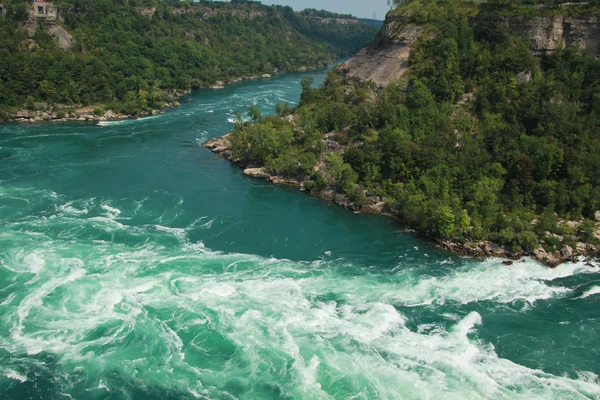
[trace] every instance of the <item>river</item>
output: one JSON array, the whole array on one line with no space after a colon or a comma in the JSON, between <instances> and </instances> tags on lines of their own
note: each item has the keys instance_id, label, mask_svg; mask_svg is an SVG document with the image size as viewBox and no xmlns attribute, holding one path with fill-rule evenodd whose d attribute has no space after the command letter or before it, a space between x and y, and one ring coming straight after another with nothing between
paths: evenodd
<instances>
[{"instance_id":1,"label":"river","mask_svg":"<svg viewBox=\"0 0 600 400\"><path fill-rule=\"evenodd\" d=\"M301 76L312 75L322 82L325 71L237 83L222 90L199 90L190 96L195 100L151 118L95 124L75 123L0 126L0 395L5 399L479 399L600 398L600 268L579 263L549 269L529 259L506 267L497 259L475 260L445 253L381 216L355 214L295 190L248 178L237 168L199 145L232 129L233 111L245 112L251 104L270 114L277 101L299 99Z\"/></svg>"}]
</instances>

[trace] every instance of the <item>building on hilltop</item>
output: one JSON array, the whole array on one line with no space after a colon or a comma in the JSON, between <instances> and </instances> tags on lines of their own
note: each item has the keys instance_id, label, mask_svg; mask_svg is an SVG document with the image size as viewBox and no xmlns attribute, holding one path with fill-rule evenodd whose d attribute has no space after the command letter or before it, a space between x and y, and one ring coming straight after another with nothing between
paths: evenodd
<instances>
[{"instance_id":1,"label":"building on hilltop","mask_svg":"<svg viewBox=\"0 0 600 400\"><path fill-rule=\"evenodd\" d=\"M55 21L57 17L57 9L50 0L33 0L33 10L32 14L36 17L45 19L49 22Z\"/></svg>"},{"instance_id":2,"label":"building on hilltop","mask_svg":"<svg viewBox=\"0 0 600 400\"><path fill-rule=\"evenodd\" d=\"M49 2L48 0L33 0L34 8L35 15L40 17L44 17L47 15Z\"/></svg>"}]
</instances>

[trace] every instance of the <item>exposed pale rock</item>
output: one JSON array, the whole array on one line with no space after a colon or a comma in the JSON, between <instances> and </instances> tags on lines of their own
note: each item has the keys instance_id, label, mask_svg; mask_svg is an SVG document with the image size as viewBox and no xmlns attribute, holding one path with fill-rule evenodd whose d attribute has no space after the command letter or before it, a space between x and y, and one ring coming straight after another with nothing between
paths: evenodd
<instances>
[{"instance_id":1,"label":"exposed pale rock","mask_svg":"<svg viewBox=\"0 0 600 400\"><path fill-rule=\"evenodd\" d=\"M574 221L571 220L567 221L566 222L567 226L573 229L574 229L578 228L581 224L582 223L578 221Z\"/></svg>"},{"instance_id":2,"label":"exposed pale rock","mask_svg":"<svg viewBox=\"0 0 600 400\"><path fill-rule=\"evenodd\" d=\"M600 56L600 27L597 15L584 14L586 15L572 16L559 15L553 16L526 16L522 15L503 18L510 30L520 36L525 40L529 40L529 45L530 49L534 54L541 55L548 52L553 52L559 49L571 46L575 46L586 49L596 56Z\"/></svg>"},{"instance_id":3,"label":"exposed pale rock","mask_svg":"<svg viewBox=\"0 0 600 400\"><path fill-rule=\"evenodd\" d=\"M368 47L363 49L355 56L338 67L338 71L345 73L348 77L355 78L361 81L371 81L381 87L385 86L390 82L399 78L409 69L408 61L412 44L424 31L424 27L407 22L408 18L404 16L388 16L384 25L373 43Z\"/></svg>"},{"instance_id":4,"label":"exposed pale rock","mask_svg":"<svg viewBox=\"0 0 600 400\"><path fill-rule=\"evenodd\" d=\"M562 262L562 260L558 257L555 255L551 253L547 254L545 259L544 262L551 267L555 267L561 264Z\"/></svg>"},{"instance_id":5,"label":"exposed pale rock","mask_svg":"<svg viewBox=\"0 0 600 400\"><path fill-rule=\"evenodd\" d=\"M256 178L263 179L269 179L270 175L265 168L261 167L262 168L248 168L243 171L244 175L249 176Z\"/></svg>"},{"instance_id":6,"label":"exposed pale rock","mask_svg":"<svg viewBox=\"0 0 600 400\"><path fill-rule=\"evenodd\" d=\"M52 25L47 28L48 33L50 33L57 41L58 47L63 50L69 50L73 45L74 41L72 35L65 29L59 25Z\"/></svg>"},{"instance_id":7,"label":"exposed pale rock","mask_svg":"<svg viewBox=\"0 0 600 400\"><path fill-rule=\"evenodd\" d=\"M375 213L383 213L385 209L386 203L382 201L375 204L370 205L368 206L369 210Z\"/></svg>"},{"instance_id":8,"label":"exposed pale rock","mask_svg":"<svg viewBox=\"0 0 600 400\"><path fill-rule=\"evenodd\" d=\"M573 256L573 250L570 246L566 245L561 249L561 255L565 258L572 258Z\"/></svg>"},{"instance_id":9,"label":"exposed pale rock","mask_svg":"<svg viewBox=\"0 0 600 400\"><path fill-rule=\"evenodd\" d=\"M529 71L524 71L516 75L516 77L517 83L521 84L522 83L530 81L532 78L532 73Z\"/></svg>"}]
</instances>

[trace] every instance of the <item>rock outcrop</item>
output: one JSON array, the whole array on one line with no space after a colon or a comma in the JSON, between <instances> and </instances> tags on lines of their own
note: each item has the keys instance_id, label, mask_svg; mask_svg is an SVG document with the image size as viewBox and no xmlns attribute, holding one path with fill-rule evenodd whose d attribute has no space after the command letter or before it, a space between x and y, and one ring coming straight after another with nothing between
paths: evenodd
<instances>
[{"instance_id":1,"label":"rock outcrop","mask_svg":"<svg viewBox=\"0 0 600 400\"><path fill-rule=\"evenodd\" d=\"M59 25L52 25L47 28L48 33L49 33L57 40L57 44L59 48L66 51L71 49L73 45L74 41L73 36L65 29Z\"/></svg>"},{"instance_id":2,"label":"rock outcrop","mask_svg":"<svg viewBox=\"0 0 600 400\"><path fill-rule=\"evenodd\" d=\"M405 74L409 67L408 62L412 44L422 35L428 32L425 26L413 23L408 15L394 15L388 14L384 24L376 38L370 46L361 50L358 54L338 67L338 72L344 73L347 77L363 81L371 81L379 87L383 87ZM586 49L596 57L600 57L600 16L583 14L576 16L555 15L551 16L519 16L503 17L502 22L512 31L528 42L532 53L538 56L570 46L575 46Z\"/></svg>"},{"instance_id":3,"label":"rock outcrop","mask_svg":"<svg viewBox=\"0 0 600 400\"><path fill-rule=\"evenodd\" d=\"M559 15L554 16L522 16L506 17L504 20L510 30L517 34L529 43L531 51L538 56L570 46L575 46L586 49L596 57L600 56L600 20L598 15L565 16Z\"/></svg>"},{"instance_id":4,"label":"rock outcrop","mask_svg":"<svg viewBox=\"0 0 600 400\"><path fill-rule=\"evenodd\" d=\"M408 22L408 16L394 16L388 15L382 28L373 43L368 47L363 49L355 56L338 67L338 71L344 73L349 77L364 81L371 81L381 87L402 76L408 69L408 61L412 43L424 32L423 27Z\"/></svg>"}]
</instances>

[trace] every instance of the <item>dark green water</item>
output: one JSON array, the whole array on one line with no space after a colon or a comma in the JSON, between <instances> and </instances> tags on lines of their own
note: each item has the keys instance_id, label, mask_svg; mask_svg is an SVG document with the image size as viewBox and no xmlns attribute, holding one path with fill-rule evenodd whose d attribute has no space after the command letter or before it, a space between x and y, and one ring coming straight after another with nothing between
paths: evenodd
<instances>
[{"instance_id":1,"label":"dark green water","mask_svg":"<svg viewBox=\"0 0 600 400\"><path fill-rule=\"evenodd\" d=\"M230 131L233 110L243 111L253 104L270 113L276 101L298 99L301 74L291 74L269 80L241 83L220 91L195 92L194 102L149 119L102 124L0 125L0 396L4 399L194 399L359 399L600 398L600 268L574 264L549 270L531 260L505 267L500 260L465 260L440 251L381 217L355 214L295 191L243 177L241 171L199 146L201 142Z\"/></svg>"}]
</instances>

